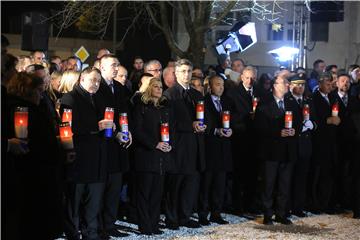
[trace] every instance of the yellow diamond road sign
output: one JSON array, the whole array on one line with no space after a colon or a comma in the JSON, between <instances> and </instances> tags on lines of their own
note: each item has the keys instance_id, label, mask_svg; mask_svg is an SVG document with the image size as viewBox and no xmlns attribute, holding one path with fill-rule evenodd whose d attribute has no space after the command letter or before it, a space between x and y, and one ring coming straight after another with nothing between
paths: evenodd
<instances>
[{"instance_id":1,"label":"yellow diamond road sign","mask_svg":"<svg viewBox=\"0 0 360 240\"><path fill-rule=\"evenodd\" d=\"M79 58L82 62L85 62L86 60L90 55L86 49L85 50L84 46L81 46L77 51L75 54L75 56Z\"/></svg>"}]
</instances>

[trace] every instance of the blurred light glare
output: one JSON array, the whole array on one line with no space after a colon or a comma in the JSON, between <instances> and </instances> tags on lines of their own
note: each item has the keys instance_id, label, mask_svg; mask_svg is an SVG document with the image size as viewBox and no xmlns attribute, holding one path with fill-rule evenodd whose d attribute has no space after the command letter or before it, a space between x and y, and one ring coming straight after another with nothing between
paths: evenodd
<instances>
[{"instance_id":1,"label":"blurred light glare","mask_svg":"<svg viewBox=\"0 0 360 240\"><path fill-rule=\"evenodd\" d=\"M299 49L298 48L294 48L284 46L277 49L272 50L268 52L270 54L277 60L280 62L284 62L292 60L294 56L298 54L299 53Z\"/></svg>"}]
</instances>

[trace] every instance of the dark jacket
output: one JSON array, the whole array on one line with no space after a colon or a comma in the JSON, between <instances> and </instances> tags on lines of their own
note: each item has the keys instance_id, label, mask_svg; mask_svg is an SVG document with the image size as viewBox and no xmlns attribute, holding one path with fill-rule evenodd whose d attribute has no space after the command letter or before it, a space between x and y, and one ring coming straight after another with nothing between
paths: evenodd
<instances>
[{"instance_id":1,"label":"dark jacket","mask_svg":"<svg viewBox=\"0 0 360 240\"><path fill-rule=\"evenodd\" d=\"M220 137L214 134L216 128L223 128L222 121L222 116L221 112L218 112L213 102L210 94L205 95L205 122L207 123L207 127L205 137L205 149L206 171L216 171L214 172L223 171L232 171L232 160L231 143L230 138ZM220 102L222 106L222 111L230 111L229 100L226 96L222 96Z\"/></svg>"},{"instance_id":2,"label":"dark jacket","mask_svg":"<svg viewBox=\"0 0 360 240\"><path fill-rule=\"evenodd\" d=\"M176 142L174 147L175 165L174 173L187 174L192 174L203 170L205 166L204 145L204 137L202 133L194 133L194 130L192 126L194 120L196 122L196 113L195 109L197 101L203 100L203 97L200 92L192 88L186 94L184 89L180 84L176 83L175 85L164 92L164 96L169 100L174 113Z\"/></svg>"},{"instance_id":3,"label":"dark jacket","mask_svg":"<svg viewBox=\"0 0 360 240\"><path fill-rule=\"evenodd\" d=\"M6 182L8 189L17 194L13 200L11 196L6 196L5 208L9 207L9 204L16 206L15 216L14 219L21 220L16 223L20 225L18 229L12 229L19 232L11 233L22 235L19 239L23 239L25 234L33 234L42 239L55 239L62 231L62 207L61 203L62 197L62 189L61 178L62 166L59 158L60 154L52 119L48 114L44 113L42 108L16 96L7 95L5 123L1 126L6 128L6 140L15 137L14 124L14 111L17 106L28 107L28 146L29 152L21 156L16 156L8 152L4 161L6 164L6 180L11 182ZM42 226L41 230L37 226Z\"/></svg>"},{"instance_id":4,"label":"dark jacket","mask_svg":"<svg viewBox=\"0 0 360 240\"><path fill-rule=\"evenodd\" d=\"M255 115L255 125L258 135L261 139L260 147L259 151L261 154L261 158L266 161L289 162L294 162L297 158L297 140L298 132L300 128L300 120L297 114L294 114L297 110L295 105L285 97L284 100L285 111L292 111L293 115L293 127L295 130L295 135L291 137L281 137L281 130L284 129L285 121L285 113L279 109L275 99L273 99L261 104L258 108Z\"/></svg>"},{"instance_id":5,"label":"dark jacket","mask_svg":"<svg viewBox=\"0 0 360 240\"><path fill-rule=\"evenodd\" d=\"M313 135L313 147L314 151L313 158L316 164L322 163L327 164L326 162L331 158L330 154L333 154L333 150L337 148L336 140L337 130L337 126L331 124L327 124L327 118L331 116L332 106L334 104L335 100L333 96L329 94L328 96L330 104L322 97L319 91L316 91L312 97L317 117L317 129Z\"/></svg>"},{"instance_id":6,"label":"dark jacket","mask_svg":"<svg viewBox=\"0 0 360 240\"><path fill-rule=\"evenodd\" d=\"M156 107L151 103L147 104L141 103L136 104L134 111L134 126L133 130L135 145L135 171L153 172L162 174L171 169L174 163L170 152L165 153L155 148L160 141L161 143L160 128L160 123L169 123L170 143L174 150L174 125L172 113L166 102L162 102L160 107Z\"/></svg>"},{"instance_id":7,"label":"dark jacket","mask_svg":"<svg viewBox=\"0 0 360 240\"><path fill-rule=\"evenodd\" d=\"M107 84L103 78L100 83L99 89L95 95L97 110L98 114L103 118L106 107L110 107L114 109L114 122L116 126L116 130L113 134L113 138L107 139L108 164L107 162L108 172L112 173L117 172L123 172L127 171L129 167L128 158L128 152L125 148L121 147L115 138L116 135L120 129L119 120L119 114L123 112L128 112L128 110L126 102L126 98L124 92L124 87L118 82L114 80L113 82L114 94L112 92L110 88Z\"/></svg>"},{"instance_id":8,"label":"dark jacket","mask_svg":"<svg viewBox=\"0 0 360 240\"><path fill-rule=\"evenodd\" d=\"M62 97L60 111L62 113L64 108L72 109L72 125L74 148L76 155L75 161L66 165L66 170L67 180L77 183L87 183L102 182L105 180L106 172L106 156L105 141L103 136L98 129L98 121L102 119L103 116L99 116L97 113L95 104L92 103L90 94L83 89L80 85L76 85L73 90Z\"/></svg>"},{"instance_id":9,"label":"dark jacket","mask_svg":"<svg viewBox=\"0 0 360 240\"><path fill-rule=\"evenodd\" d=\"M231 99L231 107L233 110L231 123L235 133L241 133L252 130L253 121L251 118L250 113L253 111L252 106L252 98L247 92L245 88L241 82L236 87L230 89L226 92L227 96ZM253 86L253 96L260 98L257 89Z\"/></svg>"}]
</instances>

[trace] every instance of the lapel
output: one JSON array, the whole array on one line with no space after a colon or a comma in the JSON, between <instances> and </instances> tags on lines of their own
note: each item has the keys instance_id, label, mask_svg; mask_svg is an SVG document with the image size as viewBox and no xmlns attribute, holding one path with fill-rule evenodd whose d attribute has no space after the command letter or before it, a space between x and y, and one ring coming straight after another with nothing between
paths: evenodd
<instances>
[{"instance_id":1,"label":"lapel","mask_svg":"<svg viewBox=\"0 0 360 240\"><path fill-rule=\"evenodd\" d=\"M207 94L206 97L207 100L209 104L208 104L210 107L209 111L212 112L212 115L217 116L217 115L221 115L221 112L218 112L214 103L212 99L211 94Z\"/></svg>"},{"instance_id":2,"label":"lapel","mask_svg":"<svg viewBox=\"0 0 360 240\"><path fill-rule=\"evenodd\" d=\"M107 98L112 98L110 99L114 100L115 92L115 84L113 85L114 89L114 95L112 92L110 88L104 79L102 78L100 83L100 87L101 87L104 94Z\"/></svg>"}]
</instances>

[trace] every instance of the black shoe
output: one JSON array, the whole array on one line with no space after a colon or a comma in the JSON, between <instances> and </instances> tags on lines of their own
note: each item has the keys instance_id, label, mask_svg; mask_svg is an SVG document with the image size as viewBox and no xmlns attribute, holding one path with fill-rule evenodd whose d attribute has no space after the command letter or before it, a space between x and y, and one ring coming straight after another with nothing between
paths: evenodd
<instances>
[{"instance_id":1,"label":"black shoe","mask_svg":"<svg viewBox=\"0 0 360 240\"><path fill-rule=\"evenodd\" d=\"M154 229L152 233L156 235L160 235L164 233L162 230L158 229L155 230Z\"/></svg>"},{"instance_id":2,"label":"black shoe","mask_svg":"<svg viewBox=\"0 0 360 240\"><path fill-rule=\"evenodd\" d=\"M292 213L292 214L298 217L306 217L307 215L302 211L295 211L293 212Z\"/></svg>"},{"instance_id":3,"label":"black shoe","mask_svg":"<svg viewBox=\"0 0 360 240\"><path fill-rule=\"evenodd\" d=\"M285 225L291 225L292 223L292 221L285 217L276 216L275 218L275 222L278 222Z\"/></svg>"},{"instance_id":4,"label":"black shoe","mask_svg":"<svg viewBox=\"0 0 360 240\"><path fill-rule=\"evenodd\" d=\"M175 223L166 223L166 228L167 228L171 230L179 230L179 225Z\"/></svg>"},{"instance_id":5,"label":"black shoe","mask_svg":"<svg viewBox=\"0 0 360 240\"><path fill-rule=\"evenodd\" d=\"M201 226L199 223L193 220L190 220L182 224L179 225L182 226L189 228L200 228Z\"/></svg>"},{"instance_id":6,"label":"black shoe","mask_svg":"<svg viewBox=\"0 0 360 240\"><path fill-rule=\"evenodd\" d=\"M355 212L354 211L353 218L356 219L360 219L360 211L359 213Z\"/></svg>"},{"instance_id":7,"label":"black shoe","mask_svg":"<svg viewBox=\"0 0 360 240\"><path fill-rule=\"evenodd\" d=\"M108 237L112 236L110 237L114 237L118 238L121 237L125 237L129 236L129 234L120 232L116 229L110 229L112 230L107 230L106 234Z\"/></svg>"},{"instance_id":8,"label":"black shoe","mask_svg":"<svg viewBox=\"0 0 360 240\"><path fill-rule=\"evenodd\" d=\"M267 216L265 216L263 222L264 225L273 225L274 224L271 217Z\"/></svg>"},{"instance_id":9,"label":"black shoe","mask_svg":"<svg viewBox=\"0 0 360 240\"><path fill-rule=\"evenodd\" d=\"M152 234L152 232L148 231L140 231L140 234L148 236L151 236Z\"/></svg>"},{"instance_id":10,"label":"black shoe","mask_svg":"<svg viewBox=\"0 0 360 240\"><path fill-rule=\"evenodd\" d=\"M225 220L220 216L215 216L217 217L211 216L210 218L210 222L213 222L219 224L228 224L229 222Z\"/></svg>"},{"instance_id":11,"label":"black shoe","mask_svg":"<svg viewBox=\"0 0 360 240\"><path fill-rule=\"evenodd\" d=\"M207 226L210 225L210 221L206 218L204 217L200 217L199 220L199 224L203 226Z\"/></svg>"},{"instance_id":12,"label":"black shoe","mask_svg":"<svg viewBox=\"0 0 360 240\"><path fill-rule=\"evenodd\" d=\"M336 214L336 212L334 208L329 208L324 211L326 214L332 215Z\"/></svg>"}]
</instances>

